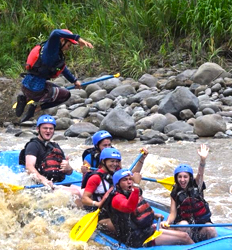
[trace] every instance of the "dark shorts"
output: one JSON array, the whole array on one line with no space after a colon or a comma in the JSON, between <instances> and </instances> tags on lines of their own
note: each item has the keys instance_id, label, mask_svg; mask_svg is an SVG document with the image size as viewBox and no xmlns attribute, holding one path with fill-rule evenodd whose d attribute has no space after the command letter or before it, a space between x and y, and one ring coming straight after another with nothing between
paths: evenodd
<instances>
[{"instance_id":1,"label":"dark shorts","mask_svg":"<svg viewBox=\"0 0 232 250\"><path fill-rule=\"evenodd\" d=\"M53 83L49 81L46 81L45 87L43 91L41 91L35 92L28 89L22 85L22 91L27 98L27 101L32 100L36 102L40 102L42 103L59 101L66 100L68 95L70 95L70 93L67 89L58 87L58 86Z\"/></svg>"}]
</instances>

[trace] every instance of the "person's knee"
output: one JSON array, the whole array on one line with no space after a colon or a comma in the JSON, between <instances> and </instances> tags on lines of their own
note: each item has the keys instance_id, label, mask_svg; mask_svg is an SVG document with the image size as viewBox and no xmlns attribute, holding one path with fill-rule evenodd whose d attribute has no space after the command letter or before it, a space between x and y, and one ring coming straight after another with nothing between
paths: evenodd
<instances>
[{"instance_id":1,"label":"person's knee","mask_svg":"<svg viewBox=\"0 0 232 250\"><path fill-rule=\"evenodd\" d=\"M192 244L193 242L188 233L186 232L182 232L181 235L181 239L182 239L184 244Z\"/></svg>"},{"instance_id":2,"label":"person's knee","mask_svg":"<svg viewBox=\"0 0 232 250\"><path fill-rule=\"evenodd\" d=\"M211 227L210 227L208 228L207 229L207 234L206 232L207 236L207 239L213 238L217 237L217 232L215 228Z\"/></svg>"}]
</instances>

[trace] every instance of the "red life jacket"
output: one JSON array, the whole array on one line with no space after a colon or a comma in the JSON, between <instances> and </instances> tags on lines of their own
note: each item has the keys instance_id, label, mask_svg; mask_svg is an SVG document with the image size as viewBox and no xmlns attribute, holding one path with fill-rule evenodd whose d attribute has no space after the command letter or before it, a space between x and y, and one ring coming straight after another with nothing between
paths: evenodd
<instances>
[{"instance_id":1,"label":"red life jacket","mask_svg":"<svg viewBox=\"0 0 232 250\"><path fill-rule=\"evenodd\" d=\"M65 174L59 171L60 169L60 164L64 158L64 154L63 152L57 143L53 142L46 143L40 140L36 137L37 138L32 138L25 146L23 150L21 150L19 157L19 164L25 164L25 150L27 146L29 143L34 142L38 143L39 147L43 147L46 153L37 158L35 167L41 175L45 176L48 180L52 180L54 182L60 182L64 180L65 178ZM42 151L41 149L40 152Z\"/></svg>"},{"instance_id":2,"label":"red life jacket","mask_svg":"<svg viewBox=\"0 0 232 250\"><path fill-rule=\"evenodd\" d=\"M103 209L107 209L106 210L115 227L117 239L121 242L123 242L126 246L133 247L137 248L142 246L144 241L153 234L155 229L152 226L155 217L154 212L147 201L140 196L138 204L136 209L133 213L129 213L121 212L118 210L113 208L111 203L114 196L117 195L117 192L124 194L128 199L130 194L130 193L123 192L117 189L117 191L112 191L106 200L103 205Z\"/></svg>"},{"instance_id":3,"label":"red life jacket","mask_svg":"<svg viewBox=\"0 0 232 250\"><path fill-rule=\"evenodd\" d=\"M29 74L31 74L39 76L47 79L51 78L55 78L59 76L61 74L65 67L65 59L64 55L62 51L60 51L60 59L58 63L52 67L50 66L48 66L42 62L42 57L41 59L43 48L43 46L45 42L42 43L37 45L30 51L30 52L27 59L25 67Z\"/></svg>"},{"instance_id":4,"label":"red life jacket","mask_svg":"<svg viewBox=\"0 0 232 250\"><path fill-rule=\"evenodd\" d=\"M139 228L145 228L151 225L154 219L154 212L147 201L146 200L145 201L141 195L139 198L139 201L136 210L135 210L133 218L134 218L134 221Z\"/></svg>"},{"instance_id":5,"label":"red life jacket","mask_svg":"<svg viewBox=\"0 0 232 250\"><path fill-rule=\"evenodd\" d=\"M58 144L50 142L46 147L47 151L47 153L44 158L41 162L40 169L39 167L38 171L49 180L51 180L54 182L60 182L64 180L65 176L65 174L59 171L60 169L60 165L63 159L64 159L64 155Z\"/></svg>"},{"instance_id":6,"label":"red life jacket","mask_svg":"<svg viewBox=\"0 0 232 250\"><path fill-rule=\"evenodd\" d=\"M187 220L190 224L195 223L205 223L209 221L210 220L211 212L210 212L208 204L204 199L200 193L197 187L194 187L188 190L188 194L184 191L182 191L178 192L176 197L177 209L177 217L175 221L176 222L178 222L182 220Z\"/></svg>"}]
</instances>

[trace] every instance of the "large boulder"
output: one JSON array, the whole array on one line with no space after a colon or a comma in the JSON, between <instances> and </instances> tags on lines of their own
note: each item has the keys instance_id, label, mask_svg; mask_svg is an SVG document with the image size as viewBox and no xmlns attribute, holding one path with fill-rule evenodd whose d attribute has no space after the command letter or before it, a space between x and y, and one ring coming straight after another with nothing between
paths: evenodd
<instances>
[{"instance_id":1,"label":"large boulder","mask_svg":"<svg viewBox=\"0 0 232 250\"><path fill-rule=\"evenodd\" d=\"M222 67L215 63L207 62L200 66L194 75L193 74L192 80L197 83L204 85L209 85L211 82L212 81L220 77L231 77L231 74L226 72Z\"/></svg>"},{"instance_id":2,"label":"large boulder","mask_svg":"<svg viewBox=\"0 0 232 250\"><path fill-rule=\"evenodd\" d=\"M117 107L111 111L103 120L100 125L100 129L106 130L114 136L124 138L129 140L133 140L136 136L136 129L134 119L120 107Z\"/></svg>"},{"instance_id":3,"label":"large boulder","mask_svg":"<svg viewBox=\"0 0 232 250\"><path fill-rule=\"evenodd\" d=\"M180 111L184 110L185 109L189 109L195 114L198 109L199 101L198 99L188 88L184 87L177 87L175 90L165 96L162 100L159 106L158 111L159 113L164 114L170 113L174 115L178 118L180 118L179 115Z\"/></svg>"},{"instance_id":4,"label":"large boulder","mask_svg":"<svg viewBox=\"0 0 232 250\"><path fill-rule=\"evenodd\" d=\"M211 114L213 115L206 115L199 117L195 120L194 127L194 133L201 137L209 137L213 136L218 132L225 132L226 130L226 124L222 117L220 115L216 114Z\"/></svg>"}]
</instances>

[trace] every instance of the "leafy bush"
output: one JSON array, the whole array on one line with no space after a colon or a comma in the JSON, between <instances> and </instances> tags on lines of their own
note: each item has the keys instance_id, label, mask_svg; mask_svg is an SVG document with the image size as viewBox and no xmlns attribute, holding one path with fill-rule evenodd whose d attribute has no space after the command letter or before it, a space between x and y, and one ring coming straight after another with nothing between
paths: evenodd
<instances>
[{"instance_id":1,"label":"leafy bush","mask_svg":"<svg viewBox=\"0 0 232 250\"><path fill-rule=\"evenodd\" d=\"M131 1L125 0L85 0L80 1L68 0L46 0L42 1L36 0L3 0L0 4L0 28L1 32L0 61L1 74L15 77L21 73L28 53L36 43L46 40L51 31L56 28L67 28L80 35L85 39L93 43L95 49L91 51L87 49L82 50L75 48L68 54L67 63L72 70L80 75L97 75L103 71L113 74L119 71L125 76L138 77L158 62L157 57L166 65L173 63L169 55L182 52L186 54L190 64L195 66L206 61L212 61L223 64L224 59L230 59L232 25L231 18L232 0L207 0L203 1L189 0L135 0ZM176 58L177 62L182 59Z\"/></svg>"}]
</instances>

